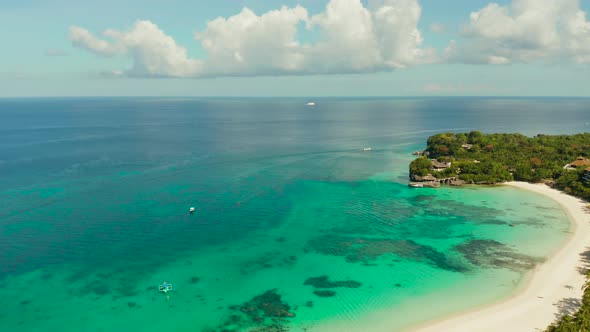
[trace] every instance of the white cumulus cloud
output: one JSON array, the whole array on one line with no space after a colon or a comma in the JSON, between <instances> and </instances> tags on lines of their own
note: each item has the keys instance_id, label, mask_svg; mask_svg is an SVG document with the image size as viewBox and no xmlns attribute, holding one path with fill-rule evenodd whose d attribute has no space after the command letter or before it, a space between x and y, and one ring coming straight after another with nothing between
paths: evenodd
<instances>
[{"instance_id":1,"label":"white cumulus cloud","mask_svg":"<svg viewBox=\"0 0 590 332\"><path fill-rule=\"evenodd\" d=\"M117 34L113 31L108 30L102 33L106 37L111 37L117 41L114 43L98 39L87 30L76 26L71 26L69 33L70 39L74 46L80 47L104 56L112 56L124 53L125 49L117 40Z\"/></svg>"},{"instance_id":2,"label":"white cumulus cloud","mask_svg":"<svg viewBox=\"0 0 590 332\"><path fill-rule=\"evenodd\" d=\"M154 24L149 21L137 21L130 31L124 32L113 30L108 30L103 33L104 37L109 37L112 41L106 41L96 38L87 30L77 27L70 27L70 38L75 46L79 46L97 54L105 56L127 55L133 58L133 67L126 71L131 76L164 76L187 77L202 71L202 61L188 58L186 49L176 44L173 38L167 35Z\"/></svg>"},{"instance_id":3,"label":"white cumulus cloud","mask_svg":"<svg viewBox=\"0 0 590 332\"><path fill-rule=\"evenodd\" d=\"M298 6L294 8L283 7L279 10L272 10L258 17L251 9L245 8L237 15L227 18L220 17L208 23L205 31L197 33L195 37L200 42L207 55L206 71L211 74L223 75L242 74L266 74L287 72L296 72L301 70L305 57L305 50L296 39L298 23L308 21L308 14L305 8Z\"/></svg>"},{"instance_id":4,"label":"white cumulus cloud","mask_svg":"<svg viewBox=\"0 0 590 332\"><path fill-rule=\"evenodd\" d=\"M320 33L320 39L309 51L307 65L317 72L361 71L375 70L377 65L382 65L382 60L378 48L378 42L374 27L374 22L372 14L359 0L332 0L327 6L325 11L311 18L308 28L317 28Z\"/></svg>"},{"instance_id":5,"label":"white cumulus cloud","mask_svg":"<svg viewBox=\"0 0 590 332\"><path fill-rule=\"evenodd\" d=\"M151 21L138 21L129 31L105 30L101 39L82 27L70 27L70 39L73 45L103 56L125 56L133 58L133 67L121 72L127 76L170 77L193 77L253 75L306 74L329 74L367 72L391 69L436 61L436 52L432 49L422 48L423 39L417 27L421 14L421 7L417 0L370 0L366 8L360 0L330 0L324 12L310 17L307 10L301 6L285 7L258 15L248 8L229 18L220 17L207 23L207 28L194 36L206 54L202 59L190 58L185 48L178 44ZM298 32L302 29L307 29L319 35L318 42L304 43L298 40Z\"/></svg>"},{"instance_id":6,"label":"white cumulus cloud","mask_svg":"<svg viewBox=\"0 0 590 332\"><path fill-rule=\"evenodd\" d=\"M430 48L422 48L423 38L417 27L421 16L421 7L417 1L411 0L374 0L369 2L369 6L373 13L380 52L383 57L385 65L392 67L403 67L409 65L435 62L437 60L435 50Z\"/></svg>"},{"instance_id":7,"label":"white cumulus cloud","mask_svg":"<svg viewBox=\"0 0 590 332\"><path fill-rule=\"evenodd\" d=\"M561 60L572 60L579 63L590 63L590 23L587 19L584 11L580 9L579 0L513 0L509 5L503 6L496 3L491 3L478 11L471 13L469 22L463 32L464 44L451 43L445 52L451 61L474 63L504 64L515 63L522 63L538 61L551 62Z\"/></svg>"}]
</instances>

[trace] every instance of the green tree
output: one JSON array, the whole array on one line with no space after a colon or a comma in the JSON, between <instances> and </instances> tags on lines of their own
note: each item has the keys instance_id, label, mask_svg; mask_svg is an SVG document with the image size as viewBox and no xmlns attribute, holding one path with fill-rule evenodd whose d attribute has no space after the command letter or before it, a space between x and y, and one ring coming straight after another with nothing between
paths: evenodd
<instances>
[{"instance_id":1,"label":"green tree","mask_svg":"<svg viewBox=\"0 0 590 332\"><path fill-rule=\"evenodd\" d=\"M428 158L424 157L420 157L410 163L410 175L413 176L423 176L427 175L433 171L433 167L432 163Z\"/></svg>"}]
</instances>

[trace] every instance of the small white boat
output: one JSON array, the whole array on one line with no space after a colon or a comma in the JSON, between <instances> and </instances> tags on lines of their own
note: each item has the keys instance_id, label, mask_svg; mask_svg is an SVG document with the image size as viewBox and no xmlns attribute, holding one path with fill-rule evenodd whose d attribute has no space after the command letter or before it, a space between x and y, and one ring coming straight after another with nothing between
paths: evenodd
<instances>
[{"instance_id":1,"label":"small white boat","mask_svg":"<svg viewBox=\"0 0 590 332\"><path fill-rule=\"evenodd\" d=\"M158 291L161 292L166 293L173 290L173 288L172 284L166 282L162 282L164 283L158 286Z\"/></svg>"},{"instance_id":2,"label":"small white boat","mask_svg":"<svg viewBox=\"0 0 590 332\"><path fill-rule=\"evenodd\" d=\"M305 105L308 106L316 106L316 103L314 102L309 102Z\"/></svg>"},{"instance_id":3,"label":"small white boat","mask_svg":"<svg viewBox=\"0 0 590 332\"><path fill-rule=\"evenodd\" d=\"M189 213L193 214L196 210L195 207L190 207L189 212Z\"/></svg>"},{"instance_id":4,"label":"small white boat","mask_svg":"<svg viewBox=\"0 0 590 332\"><path fill-rule=\"evenodd\" d=\"M423 184L419 183L409 183L409 186L413 188L423 188L424 186Z\"/></svg>"},{"instance_id":5,"label":"small white boat","mask_svg":"<svg viewBox=\"0 0 590 332\"><path fill-rule=\"evenodd\" d=\"M370 147L366 147L361 150L367 152L368 151L372 151L372 148Z\"/></svg>"}]
</instances>

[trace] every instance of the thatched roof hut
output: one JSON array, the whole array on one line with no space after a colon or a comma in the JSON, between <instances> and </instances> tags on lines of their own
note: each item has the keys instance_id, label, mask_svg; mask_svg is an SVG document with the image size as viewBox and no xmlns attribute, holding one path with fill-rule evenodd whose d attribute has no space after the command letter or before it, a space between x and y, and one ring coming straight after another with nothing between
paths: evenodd
<instances>
[{"instance_id":1,"label":"thatched roof hut","mask_svg":"<svg viewBox=\"0 0 590 332\"><path fill-rule=\"evenodd\" d=\"M448 168L451 166L451 162L440 162L434 159L434 160L431 161L434 169L437 170L443 170Z\"/></svg>"},{"instance_id":2,"label":"thatched roof hut","mask_svg":"<svg viewBox=\"0 0 590 332\"><path fill-rule=\"evenodd\" d=\"M569 164L571 167L575 168L587 166L590 166L590 161L583 157L578 157L575 161Z\"/></svg>"}]
</instances>

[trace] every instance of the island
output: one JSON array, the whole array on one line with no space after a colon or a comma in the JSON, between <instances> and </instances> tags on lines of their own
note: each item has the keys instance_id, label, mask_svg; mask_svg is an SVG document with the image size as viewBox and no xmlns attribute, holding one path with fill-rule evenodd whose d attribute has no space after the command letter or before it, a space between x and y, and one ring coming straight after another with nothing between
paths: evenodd
<instances>
[{"instance_id":1,"label":"island","mask_svg":"<svg viewBox=\"0 0 590 332\"><path fill-rule=\"evenodd\" d=\"M567 287L576 287L580 292L578 298L571 299L570 308L545 330L550 332L573 331L590 331L590 275L583 276L578 270L586 268L580 265L584 258L580 258L590 244L590 231L587 202L590 198L590 133L570 135L539 135L531 137L519 134L484 134L478 131L466 133L444 133L428 137L426 150L413 152L419 157L409 164L410 187L439 187L444 184L459 186L467 184L480 185L507 184L544 194L558 201L568 213L575 229L574 233L561 250L541 267L536 268L528 286L519 294L503 303L436 323L421 331L434 331L452 327L464 326L466 331L477 326L481 327L482 317L488 317L487 321L491 324L512 319L518 316L512 327L527 329L532 328L536 321L551 322L554 315L558 316L558 308L554 302L565 298L562 285L553 285L552 298L541 296L543 290L548 291L550 282L568 283ZM560 277L554 276L556 270L560 270Z\"/></svg>"}]
</instances>

